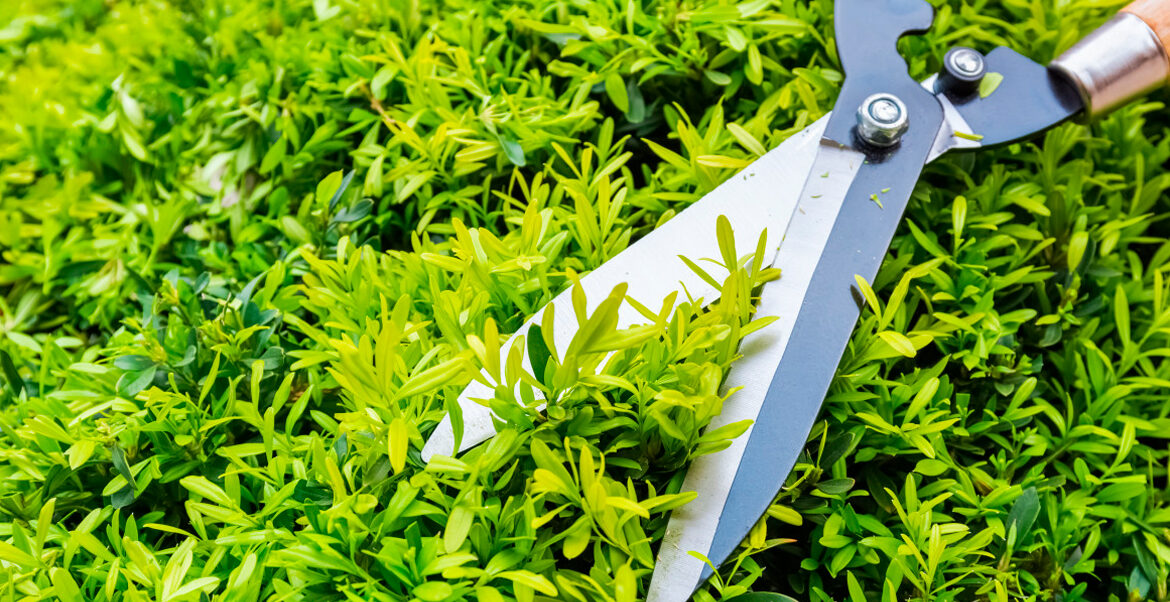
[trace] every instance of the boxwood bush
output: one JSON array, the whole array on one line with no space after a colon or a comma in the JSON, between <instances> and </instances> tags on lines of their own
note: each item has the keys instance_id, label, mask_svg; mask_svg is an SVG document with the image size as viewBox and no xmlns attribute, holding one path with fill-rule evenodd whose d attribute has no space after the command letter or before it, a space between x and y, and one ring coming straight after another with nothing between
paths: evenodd
<instances>
[{"instance_id":1,"label":"boxwood bush","mask_svg":"<svg viewBox=\"0 0 1170 602\"><path fill-rule=\"evenodd\" d=\"M703 431L724 400L719 387L743 335L768 321L752 314L751 291L769 275L730 261L708 266L725 293L716 306L640 298L646 325L618 332L611 323L623 291L614 291L567 350L529 341L527 351L551 367L538 379L493 358L528 314L830 108L841 82L827 0L7 0L0 4L0 584L5 600L634 600L643 597L669 511L689 500L680 479L690 459L719 449L736 433ZM1112 600L1169 599L1170 247L1166 241L1168 126L1160 94L1095 124L1066 124L1031 142L944 159L926 169L807 445L782 494L728 565L697 594L696 600ZM935 29L900 45L915 77L930 74L951 45L1008 46L1046 62L1125 4L1115 0L935 0ZM480 367L557 395L547 412L497 400L510 425L487 444L458 458L419 459L421 444Z\"/></svg>"}]
</instances>

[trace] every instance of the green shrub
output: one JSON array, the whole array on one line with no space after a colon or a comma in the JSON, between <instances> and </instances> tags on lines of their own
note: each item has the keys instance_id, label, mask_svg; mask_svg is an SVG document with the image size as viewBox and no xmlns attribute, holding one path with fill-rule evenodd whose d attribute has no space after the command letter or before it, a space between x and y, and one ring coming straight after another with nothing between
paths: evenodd
<instances>
[{"instance_id":1,"label":"green shrub","mask_svg":"<svg viewBox=\"0 0 1170 602\"><path fill-rule=\"evenodd\" d=\"M767 323L751 315L750 290L771 275L724 263L710 270L726 291L715 307L643 298L646 326L615 332L616 290L569 349L526 341L541 377L519 374L520 355L494 371L564 395L546 412L498 402L513 426L463 457L420 461L421 443L481 365L491 366L507 336L549 299L830 108L843 77L836 67L830 3L818 0L559 2L551 0L9 0L0 9L0 423L0 588L5 599L636 600L645 590L669 511L690 499L679 487L687 462L739 433L702 431L723 402L718 387L744 334ZM1161 101L1129 107L1097 125L1063 125L1034 142L945 159L929 167L884 265L806 451L776 504L700 600L729 599L746 592L779 592L807 600L1167 600L1170 506L1166 504L1170 393L1166 164L1170 151ZM1122 1L937 0L936 28L901 44L914 75L926 76L953 44L1006 45L1045 62L1103 21Z\"/></svg>"}]
</instances>

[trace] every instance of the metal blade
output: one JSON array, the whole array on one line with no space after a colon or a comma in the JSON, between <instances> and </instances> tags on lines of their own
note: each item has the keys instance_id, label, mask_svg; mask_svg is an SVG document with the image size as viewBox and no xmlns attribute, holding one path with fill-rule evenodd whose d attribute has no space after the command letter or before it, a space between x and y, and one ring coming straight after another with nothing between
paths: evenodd
<instances>
[{"instance_id":1,"label":"metal blade","mask_svg":"<svg viewBox=\"0 0 1170 602\"><path fill-rule=\"evenodd\" d=\"M932 161L950 150L974 149L1013 142L1054 126L1080 113L1084 108L1084 104L1074 87L1057 73L1006 47L999 47L987 54L985 60L987 70L1002 75L1001 84L989 95L976 94L963 98L954 99L945 94L935 95L944 110L946 125L939 131L928 159ZM937 76L932 76L922 82L922 87L934 93Z\"/></svg>"},{"instance_id":2,"label":"metal blade","mask_svg":"<svg viewBox=\"0 0 1170 602\"><path fill-rule=\"evenodd\" d=\"M742 358L733 364L724 387L725 391L740 388L725 404L721 414L713 420L708 430L743 420L756 421L764 403L770 381L788 345L792 328L792 317L798 314L851 183L865 160L865 155L831 142L823 142L790 224L773 263L784 269L780 279L763 288L756 315L781 317L778 322L747 337L741 344ZM725 510L736 472L754 430L755 425L723 451L695 459L688 471L681 490L698 492L696 499L673 512L657 557L656 567L648 592L647 602L670 602L687 600L704 578L705 562L689 554L693 551L709 557L713 540ZM778 469L770 478L783 481ZM803 447L805 436L799 436L799 447Z\"/></svg>"},{"instance_id":3,"label":"metal blade","mask_svg":"<svg viewBox=\"0 0 1170 602\"><path fill-rule=\"evenodd\" d=\"M704 466L688 485L704 499L702 517L686 506L677 510L668 529L668 542L660 550L650 599L654 602L684 602L714 570L705 562L697 564L684 556L692 550L701 554L717 568L727 560L774 500L801 453L860 312L860 295L855 289L855 276L873 281L923 167L946 120L944 109L934 94L909 77L894 42L906 32L926 30L933 14L929 4L913 0L839 0L834 8L839 54L847 76L824 137L865 153L865 161L846 190L836 190L831 218L799 222L816 200L826 204L826 196L803 198L784 241L777 262L785 273L764 289L768 315L780 314L782 322L769 348L739 362L753 370L731 377L750 385L751 405L760 405L753 426L733 457L702 460ZM905 106L910 125L896 147L879 149L859 143L854 114L875 93L894 94ZM822 146L817 160L832 161L832 146ZM818 178L814 170L808 186Z\"/></svg>"},{"instance_id":4,"label":"metal blade","mask_svg":"<svg viewBox=\"0 0 1170 602\"><path fill-rule=\"evenodd\" d=\"M782 291L777 294L794 297L784 303L789 308L785 346L773 375L758 373L751 376L770 383L723 504L717 511L718 523L705 556L717 567L730 557L775 498L800 455L860 313L862 297L856 289L855 276L873 281L901 218L939 129L946 125L941 105L916 83L907 82L893 89L911 108L912 126L898 149L887 154L872 152L857 174L829 231L815 234L828 240L815 260L807 285L801 290ZM675 595L659 598L657 602L685 601L690 595L680 584ZM699 581L686 584L692 590L712 573L704 564ZM797 229L795 218L789 235L813 236ZM826 130L830 136L840 124L832 120ZM781 258L782 268L791 269L792 261Z\"/></svg>"},{"instance_id":5,"label":"metal blade","mask_svg":"<svg viewBox=\"0 0 1170 602\"><path fill-rule=\"evenodd\" d=\"M1006 47L999 47L989 52L985 58L988 71L1003 75L1002 83L989 95L977 95L955 103L955 107L969 127L968 133L980 136L983 147L1008 143L1028 137L1065 121L1084 110L1084 104L1075 88L1059 74Z\"/></svg>"},{"instance_id":6,"label":"metal blade","mask_svg":"<svg viewBox=\"0 0 1170 602\"><path fill-rule=\"evenodd\" d=\"M972 128L965 120L952 101L945 94L936 96L943 109L945 124L939 131L934 142L927 163L931 162L948 152L954 150L974 150L982 147L982 140L977 140L956 136L954 132L974 133ZM922 82L922 87L927 90L933 92L938 78L937 74L931 76Z\"/></svg>"},{"instance_id":7,"label":"metal blade","mask_svg":"<svg viewBox=\"0 0 1170 602\"><path fill-rule=\"evenodd\" d=\"M659 303L672 293L685 291L695 298L703 297L708 302L718 299L719 291L706 283L679 259L680 254L694 261L720 256L715 233L716 220L721 215L728 217L735 235L737 249L754 249L761 234L766 228L771 246L776 247L792 216L803 184L812 166L821 136L830 117L826 117L793 136L672 219L581 279L591 313L618 284L628 283L628 297L644 303ZM474 381L460 395L458 402L463 414L464 432L457 451L450 418L446 417L436 428L422 450L423 460L429 460L434 454L452 454L463 451L491 437L495 432L491 410L477 401L494 398L494 388ZM559 349L566 349L578 329L571 307L570 294L567 290L550 303L565 308L555 313L555 343ZM618 329L646 322L645 318L627 304L620 309ZM533 324L539 324L544 311L544 307L517 331L516 335L525 334ZM504 345L501 362L505 361L511 345ZM525 357L525 369L531 369Z\"/></svg>"},{"instance_id":8,"label":"metal blade","mask_svg":"<svg viewBox=\"0 0 1170 602\"><path fill-rule=\"evenodd\" d=\"M922 166L946 152L1010 142L1055 125L1081 111L1080 101L1067 84L1034 62L1004 47L987 55L988 69L1005 75L1003 83L994 94L953 100L943 93L934 96L943 114L918 120L917 129L890 160L879 156L861 169L848 192L840 189L834 202L822 191L804 193L775 263L784 270L781 279L764 288L758 315L781 315L781 321L743 341L744 358L732 366L726 386L744 388L728 399L723 415L711 424L713 428L746 418L754 420L753 427L726 450L694 460L681 489L698 493L696 500L674 512L668 525L648 594L649 602L684 602L712 572L706 563L688 554L693 550L718 567L736 548L775 497L802 450L859 313L858 294L852 290L854 274L873 280ZM847 140L847 125L834 120L825 136ZM816 185L816 173L834 159L822 149L808 186ZM917 115L930 105L917 89ZM820 219L808 219L806 207L825 210ZM920 85L923 90L935 94L934 75ZM817 205L811 204L815 195L824 194Z\"/></svg>"}]
</instances>

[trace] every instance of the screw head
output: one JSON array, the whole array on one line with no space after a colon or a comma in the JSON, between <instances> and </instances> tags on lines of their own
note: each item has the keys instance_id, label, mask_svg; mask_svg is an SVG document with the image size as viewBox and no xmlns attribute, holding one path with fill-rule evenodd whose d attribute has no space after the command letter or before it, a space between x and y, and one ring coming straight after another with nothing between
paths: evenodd
<instances>
[{"instance_id":1,"label":"screw head","mask_svg":"<svg viewBox=\"0 0 1170 602\"><path fill-rule=\"evenodd\" d=\"M956 47L948 51L943 61L943 68L939 75L936 85L936 91L946 93L953 98L962 98L970 95L977 91L980 83L986 73L986 63L983 55L976 50L966 47Z\"/></svg>"},{"instance_id":2,"label":"screw head","mask_svg":"<svg viewBox=\"0 0 1170 602\"><path fill-rule=\"evenodd\" d=\"M971 76L979 75L983 73L985 69L985 64L983 56L975 50L964 47L959 47L948 53L947 57L949 64L955 71L964 75Z\"/></svg>"},{"instance_id":3,"label":"screw head","mask_svg":"<svg viewBox=\"0 0 1170 602\"><path fill-rule=\"evenodd\" d=\"M869 144L879 147L889 147L898 143L909 127L909 112L902 100L893 94L879 93L868 97L861 105L857 113L859 137Z\"/></svg>"}]
</instances>

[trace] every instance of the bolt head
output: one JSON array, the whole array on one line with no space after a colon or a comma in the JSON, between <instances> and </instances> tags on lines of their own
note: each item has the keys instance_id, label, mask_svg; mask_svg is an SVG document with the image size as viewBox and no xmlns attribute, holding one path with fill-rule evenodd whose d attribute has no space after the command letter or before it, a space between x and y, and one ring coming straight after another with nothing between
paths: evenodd
<instances>
[{"instance_id":1,"label":"bolt head","mask_svg":"<svg viewBox=\"0 0 1170 602\"><path fill-rule=\"evenodd\" d=\"M868 97L861 105L857 114L859 137L868 144L879 147L890 147L898 143L909 127L909 112L903 101L893 94L879 93Z\"/></svg>"},{"instance_id":2,"label":"bolt head","mask_svg":"<svg viewBox=\"0 0 1170 602\"><path fill-rule=\"evenodd\" d=\"M950 67L958 73L968 76L977 76L983 73L985 69L984 57L978 52L969 48L961 47L956 48L954 52L949 53L947 57Z\"/></svg>"},{"instance_id":3,"label":"bolt head","mask_svg":"<svg viewBox=\"0 0 1170 602\"><path fill-rule=\"evenodd\" d=\"M936 92L944 93L953 98L965 98L977 91L987 69L984 56L976 50L966 47L954 47L944 56L943 67L936 82Z\"/></svg>"}]
</instances>

